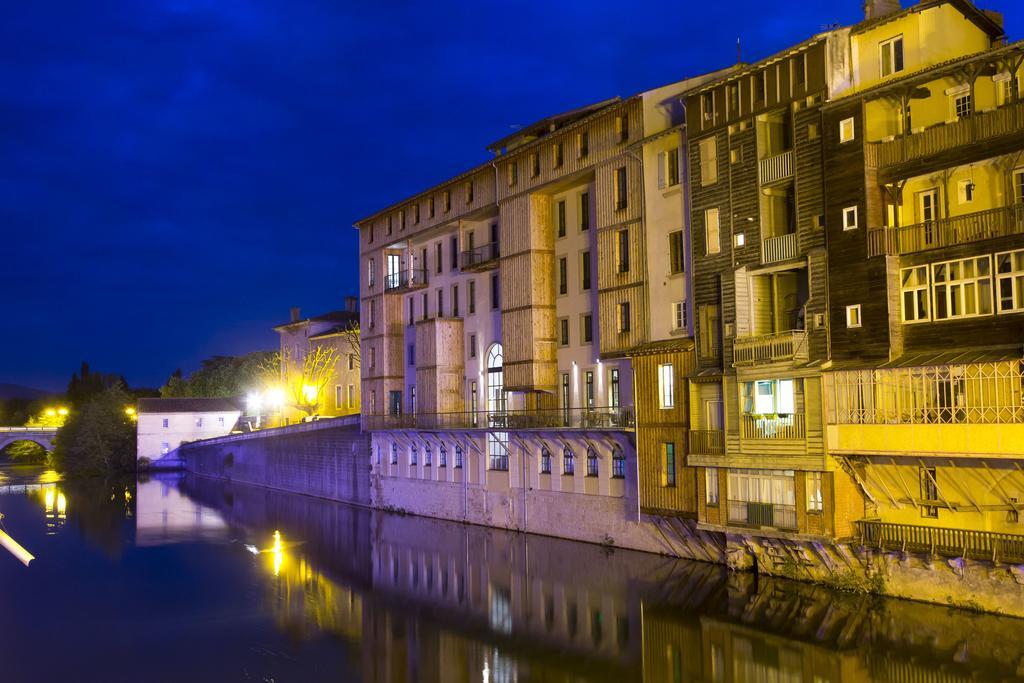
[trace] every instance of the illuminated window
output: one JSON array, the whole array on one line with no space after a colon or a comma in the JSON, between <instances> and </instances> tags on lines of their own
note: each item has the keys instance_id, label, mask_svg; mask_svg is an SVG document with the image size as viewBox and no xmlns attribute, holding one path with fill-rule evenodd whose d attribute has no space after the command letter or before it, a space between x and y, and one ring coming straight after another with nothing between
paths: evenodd
<instances>
[{"instance_id":1,"label":"illuminated window","mask_svg":"<svg viewBox=\"0 0 1024 683\"><path fill-rule=\"evenodd\" d=\"M902 321L908 323L926 321L930 319L929 285L928 278L928 266L918 266L901 270L901 279Z\"/></svg>"},{"instance_id":2,"label":"illuminated window","mask_svg":"<svg viewBox=\"0 0 1024 683\"><path fill-rule=\"evenodd\" d=\"M990 256L985 256L932 264L932 298L934 309L934 320L942 320L987 315L992 314L992 277Z\"/></svg>"},{"instance_id":3,"label":"illuminated window","mask_svg":"<svg viewBox=\"0 0 1024 683\"><path fill-rule=\"evenodd\" d=\"M719 473L718 468L710 467L705 469L705 501L708 506L717 506L719 503Z\"/></svg>"},{"instance_id":4,"label":"illuminated window","mask_svg":"<svg viewBox=\"0 0 1024 683\"><path fill-rule=\"evenodd\" d=\"M518 182L518 167L517 162L514 161L508 164L508 186L515 186Z\"/></svg>"},{"instance_id":5,"label":"illuminated window","mask_svg":"<svg viewBox=\"0 0 1024 683\"><path fill-rule=\"evenodd\" d=\"M850 305L846 307L846 326L849 328L858 328L862 326L861 311L861 307L860 303L855 305Z\"/></svg>"},{"instance_id":6,"label":"illuminated window","mask_svg":"<svg viewBox=\"0 0 1024 683\"><path fill-rule=\"evenodd\" d=\"M996 265L997 289L998 309L999 313L1007 313L1024 311L1024 249L1010 252L999 253L995 255Z\"/></svg>"},{"instance_id":7,"label":"illuminated window","mask_svg":"<svg viewBox=\"0 0 1024 683\"><path fill-rule=\"evenodd\" d=\"M903 71L904 67L903 36L896 37L879 43L880 55L880 63L881 77L884 78L896 73Z\"/></svg>"},{"instance_id":8,"label":"illuminated window","mask_svg":"<svg viewBox=\"0 0 1024 683\"><path fill-rule=\"evenodd\" d=\"M808 472L806 478L807 500L807 510L810 512L821 512L823 508L822 481L822 472Z\"/></svg>"},{"instance_id":9,"label":"illuminated window","mask_svg":"<svg viewBox=\"0 0 1024 683\"><path fill-rule=\"evenodd\" d=\"M843 119L840 123L840 143L844 143L852 141L855 139L855 133L854 118Z\"/></svg>"},{"instance_id":10,"label":"illuminated window","mask_svg":"<svg viewBox=\"0 0 1024 683\"><path fill-rule=\"evenodd\" d=\"M675 407L674 398L674 368L673 364L661 364L658 368L659 400L661 409L669 409Z\"/></svg>"},{"instance_id":11,"label":"illuminated window","mask_svg":"<svg viewBox=\"0 0 1024 683\"><path fill-rule=\"evenodd\" d=\"M744 413L758 415L792 415L795 411L795 384L793 379L784 379L780 380L758 380L744 384Z\"/></svg>"}]
</instances>

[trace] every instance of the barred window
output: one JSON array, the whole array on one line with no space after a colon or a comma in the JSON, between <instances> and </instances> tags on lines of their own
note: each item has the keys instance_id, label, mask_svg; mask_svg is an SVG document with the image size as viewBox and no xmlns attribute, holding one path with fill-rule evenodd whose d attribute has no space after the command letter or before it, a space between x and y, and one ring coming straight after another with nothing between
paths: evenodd
<instances>
[{"instance_id":1,"label":"barred window","mask_svg":"<svg viewBox=\"0 0 1024 683\"><path fill-rule=\"evenodd\" d=\"M902 319L906 323L926 321L930 319L928 269L927 265L901 269Z\"/></svg>"},{"instance_id":2,"label":"barred window","mask_svg":"<svg viewBox=\"0 0 1024 683\"><path fill-rule=\"evenodd\" d=\"M961 318L992 314L992 277L990 256L985 256L932 264L932 286L935 320L941 320Z\"/></svg>"}]
</instances>

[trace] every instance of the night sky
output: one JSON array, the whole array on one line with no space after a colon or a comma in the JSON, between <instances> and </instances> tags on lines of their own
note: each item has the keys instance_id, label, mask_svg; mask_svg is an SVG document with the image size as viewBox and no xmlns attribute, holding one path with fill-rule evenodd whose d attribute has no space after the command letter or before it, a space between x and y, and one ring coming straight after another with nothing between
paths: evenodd
<instances>
[{"instance_id":1,"label":"night sky","mask_svg":"<svg viewBox=\"0 0 1024 683\"><path fill-rule=\"evenodd\" d=\"M276 347L272 325L286 320L291 305L311 314L341 307L344 295L357 292L355 220L486 159L486 144L544 116L617 95L624 96L734 63L738 36L750 62L807 38L831 23L853 23L861 17L861 1L601 2L346 2L342 0L147 0L140 2L62 1L7 3L1 24L0 172L0 284L4 305L0 334L0 381L60 390L83 358L100 371L123 373L132 385L159 386L177 366L191 372L203 357ZM1024 15L1020 0L992 0L1015 37Z\"/></svg>"}]
</instances>

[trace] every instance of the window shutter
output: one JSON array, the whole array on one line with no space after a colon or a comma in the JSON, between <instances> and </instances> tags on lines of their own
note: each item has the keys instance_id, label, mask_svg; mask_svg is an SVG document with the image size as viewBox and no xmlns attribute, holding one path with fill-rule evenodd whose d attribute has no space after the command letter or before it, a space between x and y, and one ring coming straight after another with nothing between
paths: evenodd
<instances>
[{"instance_id":1,"label":"window shutter","mask_svg":"<svg viewBox=\"0 0 1024 683\"><path fill-rule=\"evenodd\" d=\"M660 152L657 157L658 179L658 188L661 189L665 187L666 154L664 152Z\"/></svg>"}]
</instances>

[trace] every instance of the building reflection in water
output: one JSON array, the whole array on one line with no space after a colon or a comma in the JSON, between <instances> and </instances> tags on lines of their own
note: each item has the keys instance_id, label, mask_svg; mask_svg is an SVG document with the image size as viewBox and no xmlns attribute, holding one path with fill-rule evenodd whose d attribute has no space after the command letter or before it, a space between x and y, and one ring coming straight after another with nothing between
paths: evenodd
<instances>
[{"instance_id":1,"label":"building reflection in water","mask_svg":"<svg viewBox=\"0 0 1024 683\"><path fill-rule=\"evenodd\" d=\"M228 538L228 528L222 516L214 509L197 503L181 492L178 487L179 476L162 476L138 482L135 495L135 542L137 546L152 546L197 539L219 540ZM130 490L126 487L124 493L127 503L131 496Z\"/></svg>"},{"instance_id":2,"label":"building reflection in water","mask_svg":"<svg viewBox=\"0 0 1024 683\"><path fill-rule=\"evenodd\" d=\"M966 613L931 605L832 592L811 585L726 572L720 567L428 519L379 513L297 496L189 479L183 484L191 499L216 506L224 521L256 547L255 561L266 578L268 599L279 628L298 642L326 632L338 636L361 656L362 680L370 682L646 681L650 682L717 681L943 681L1009 679L1024 675L1024 650L1019 637L1020 620Z\"/></svg>"}]
</instances>

